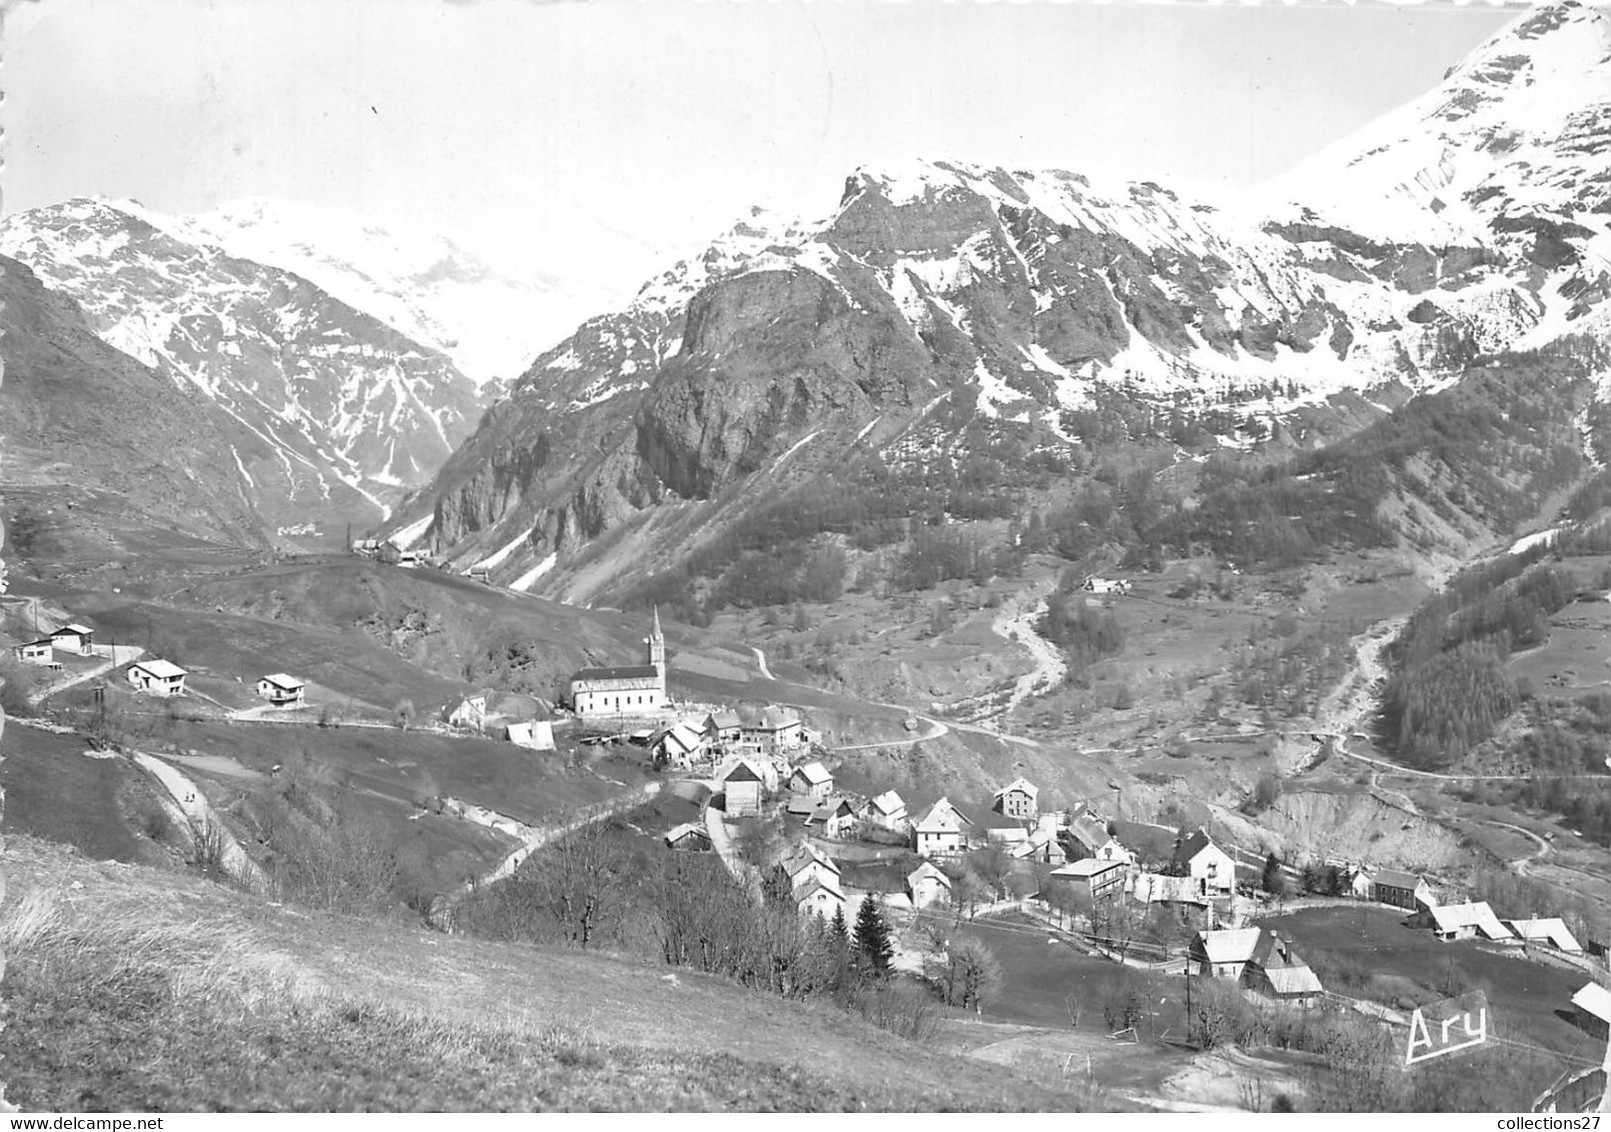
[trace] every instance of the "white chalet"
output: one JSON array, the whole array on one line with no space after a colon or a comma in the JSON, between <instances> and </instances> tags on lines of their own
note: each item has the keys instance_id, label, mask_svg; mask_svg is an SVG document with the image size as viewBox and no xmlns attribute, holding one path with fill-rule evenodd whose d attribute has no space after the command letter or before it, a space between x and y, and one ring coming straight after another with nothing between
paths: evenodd
<instances>
[{"instance_id":1,"label":"white chalet","mask_svg":"<svg viewBox=\"0 0 1611 1132\"><path fill-rule=\"evenodd\" d=\"M15 657L24 663L56 669L63 667L55 656L53 638L44 638L16 646L13 650Z\"/></svg>"},{"instance_id":2,"label":"white chalet","mask_svg":"<svg viewBox=\"0 0 1611 1132\"><path fill-rule=\"evenodd\" d=\"M256 690L259 697L265 699L273 706L295 706L303 703L305 686L304 681L283 673L275 673L263 677L257 682Z\"/></svg>"},{"instance_id":3,"label":"white chalet","mask_svg":"<svg viewBox=\"0 0 1611 1132\"><path fill-rule=\"evenodd\" d=\"M136 690L160 696L169 697L182 695L185 691L184 682L188 673L177 665L162 659L139 660L129 666L128 681Z\"/></svg>"},{"instance_id":4,"label":"white chalet","mask_svg":"<svg viewBox=\"0 0 1611 1132\"><path fill-rule=\"evenodd\" d=\"M918 909L951 902L952 881L946 874L926 859L906 877L907 892L913 907Z\"/></svg>"},{"instance_id":5,"label":"white chalet","mask_svg":"<svg viewBox=\"0 0 1611 1132\"><path fill-rule=\"evenodd\" d=\"M965 855L967 848L967 832L975 823L959 811L943 796L930 809L914 826L914 848L920 856L932 858L951 858Z\"/></svg>"},{"instance_id":6,"label":"white chalet","mask_svg":"<svg viewBox=\"0 0 1611 1132\"><path fill-rule=\"evenodd\" d=\"M1177 846L1174 855L1174 864L1179 871L1193 880L1197 895L1204 897L1229 897L1235 890L1236 873L1234 860L1222 849L1216 845L1204 830L1199 829Z\"/></svg>"},{"instance_id":7,"label":"white chalet","mask_svg":"<svg viewBox=\"0 0 1611 1132\"><path fill-rule=\"evenodd\" d=\"M90 655L93 651L93 629L77 622L57 629L51 635L51 641L57 650L83 655Z\"/></svg>"},{"instance_id":8,"label":"white chalet","mask_svg":"<svg viewBox=\"0 0 1611 1132\"><path fill-rule=\"evenodd\" d=\"M869 800L863 805L860 815L862 820L874 825L899 832L904 830L910 825L905 802L895 790L889 790Z\"/></svg>"}]
</instances>

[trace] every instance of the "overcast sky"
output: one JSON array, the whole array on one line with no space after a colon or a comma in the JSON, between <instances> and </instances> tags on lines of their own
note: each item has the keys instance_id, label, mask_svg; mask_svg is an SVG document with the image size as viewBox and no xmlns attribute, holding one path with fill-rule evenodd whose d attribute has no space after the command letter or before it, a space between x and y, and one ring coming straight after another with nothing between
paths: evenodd
<instances>
[{"instance_id":1,"label":"overcast sky","mask_svg":"<svg viewBox=\"0 0 1611 1132\"><path fill-rule=\"evenodd\" d=\"M860 164L913 156L1106 171L1166 181L1257 182L1439 81L1446 68L1515 14L1487 6L1168 6L1131 3L681 3L674 0L539 4L517 0L23 0L8 15L3 42L6 212L89 193L136 198L153 208L189 213L238 196L285 196L557 259L580 256L579 238L599 222L659 257L691 246L754 203L809 215L831 213L846 175Z\"/></svg>"}]
</instances>

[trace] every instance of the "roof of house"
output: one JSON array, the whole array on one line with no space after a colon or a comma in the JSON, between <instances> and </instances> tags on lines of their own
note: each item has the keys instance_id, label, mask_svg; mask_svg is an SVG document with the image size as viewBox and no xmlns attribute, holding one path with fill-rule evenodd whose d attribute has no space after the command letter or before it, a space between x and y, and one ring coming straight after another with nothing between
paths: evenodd
<instances>
[{"instance_id":1,"label":"roof of house","mask_svg":"<svg viewBox=\"0 0 1611 1132\"><path fill-rule=\"evenodd\" d=\"M814 874L808 881L793 893L796 904L804 903L820 890L828 893L842 903L845 899L844 893L835 885L827 883L818 875Z\"/></svg>"},{"instance_id":2,"label":"roof of house","mask_svg":"<svg viewBox=\"0 0 1611 1132\"><path fill-rule=\"evenodd\" d=\"M52 635L72 634L77 635L84 635L93 634L93 629L80 623L75 622L59 628L54 631Z\"/></svg>"},{"instance_id":3,"label":"roof of house","mask_svg":"<svg viewBox=\"0 0 1611 1132\"><path fill-rule=\"evenodd\" d=\"M1512 933L1500 922L1486 902L1468 903L1434 906L1428 909L1438 931L1451 932L1468 927L1474 927L1490 939L1512 938Z\"/></svg>"},{"instance_id":4,"label":"roof of house","mask_svg":"<svg viewBox=\"0 0 1611 1132\"><path fill-rule=\"evenodd\" d=\"M17 648L46 647L53 647L53 638L47 637L36 640L21 643Z\"/></svg>"},{"instance_id":5,"label":"roof of house","mask_svg":"<svg viewBox=\"0 0 1611 1132\"><path fill-rule=\"evenodd\" d=\"M1053 870L1050 875L1054 877L1086 879L1112 870L1126 867L1126 862L1118 859L1105 859L1090 857L1074 861Z\"/></svg>"},{"instance_id":6,"label":"roof of house","mask_svg":"<svg viewBox=\"0 0 1611 1132\"><path fill-rule=\"evenodd\" d=\"M669 844L674 843L686 836L693 835L708 839L708 834L701 823L689 822L680 824L669 831L664 835L665 842Z\"/></svg>"},{"instance_id":7,"label":"roof of house","mask_svg":"<svg viewBox=\"0 0 1611 1132\"><path fill-rule=\"evenodd\" d=\"M304 687L304 681L283 673L275 673L263 676L261 680L286 690L294 690Z\"/></svg>"},{"instance_id":8,"label":"roof of house","mask_svg":"<svg viewBox=\"0 0 1611 1132\"><path fill-rule=\"evenodd\" d=\"M1518 937L1528 940L1543 940L1563 951L1574 952L1581 952L1583 948L1560 918L1539 918L1503 921Z\"/></svg>"},{"instance_id":9,"label":"roof of house","mask_svg":"<svg viewBox=\"0 0 1611 1132\"><path fill-rule=\"evenodd\" d=\"M692 751L704 744L704 737L702 733L684 723L678 723L666 731L661 738L663 743L678 746L687 751Z\"/></svg>"},{"instance_id":10,"label":"roof of house","mask_svg":"<svg viewBox=\"0 0 1611 1132\"><path fill-rule=\"evenodd\" d=\"M166 679L181 678L187 675L187 671L167 660L154 658L149 660L141 660L133 663L130 668L139 668L160 679Z\"/></svg>"},{"instance_id":11,"label":"roof of house","mask_svg":"<svg viewBox=\"0 0 1611 1132\"><path fill-rule=\"evenodd\" d=\"M737 781L748 781L763 782L763 777L747 759L739 758L721 774L720 781L724 782Z\"/></svg>"},{"instance_id":12,"label":"roof of house","mask_svg":"<svg viewBox=\"0 0 1611 1132\"><path fill-rule=\"evenodd\" d=\"M571 676L571 683L599 680L617 680L636 679L659 680L659 670L652 665L597 667L580 669Z\"/></svg>"},{"instance_id":13,"label":"roof of house","mask_svg":"<svg viewBox=\"0 0 1611 1132\"><path fill-rule=\"evenodd\" d=\"M807 782L812 785L831 783L833 776L820 761L815 761L796 767L794 774L804 777Z\"/></svg>"},{"instance_id":14,"label":"roof of house","mask_svg":"<svg viewBox=\"0 0 1611 1132\"><path fill-rule=\"evenodd\" d=\"M1611 990L1597 983L1590 982L1574 993L1571 999L1572 1004L1604 1021L1611 1022Z\"/></svg>"},{"instance_id":15,"label":"roof of house","mask_svg":"<svg viewBox=\"0 0 1611 1132\"><path fill-rule=\"evenodd\" d=\"M916 831L921 832L961 832L964 826L975 824L946 798L942 796L916 824Z\"/></svg>"},{"instance_id":16,"label":"roof of house","mask_svg":"<svg viewBox=\"0 0 1611 1132\"><path fill-rule=\"evenodd\" d=\"M1292 942L1290 938L1283 938L1277 930L1273 929L1262 932L1251 957L1254 963L1266 968L1303 966L1304 962L1292 949Z\"/></svg>"},{"instance_id":17,"label":"roof of house","mask_svg":"<svg viewBox=\"0 0 1611 1132\"><path fill-rule=\"evenodd\" d=\"M1174 850L1173 858L1177 864L1188 864L1203 852L1212 848L1222 853L1225 851L1217 846L1205 830L1200 828L1183 840Z\"/></svg>"},{"instance_id":18,"label":"roof of house","mask_svg":"<svg viewBox=\"0 0 1611 1132\"><path fill-rule=\"evenodd\" d=\"M999 799L1009 793L1016 791L1025 792L1033 801L1038 795L1038 788L1023 777L1019 777L1004 787L996 791L994 797Z\"/></svg>"},{"instance_id":19,"label":"roof of house","mask_svg":"<svg viewBox=\"0 0 1611 1132\"><path fill-rule=\"evenodd\" d=\"M1273 991L1281 995L1308 994L1322 993L1324 988L1311 968L1304 964L1266 966L1261 968Z\"/></svg>"},{"instance_id":20,"label":"roof of house","mask_svg":"<svg viewBox=\"0 0 1611 1132\"><path fill-rule=\"evenodd\" d=\"M796 816L812 816L817 808L816 800L808 795L796 794L789 797L785 809L786 813Z\"/></svg>"},{"instance_id":21,"label":"roof of house","mask_svg":"<svg viewBox=\"0 0 1611 1132\"><path fill-rule=\"evenodd\" d=\"M1372 877L1372 881L1376 886L1399 888L1412 891L1425 882L1425 878L1420 875L1400 870L1382 869L1375 872Z\"/></svg>"},{"instance_id":22,"label":"roof of house","mask_svg":"<svg viewBox=\"0 0 1611 1132\"><path fill-rule=\"evenodd\" d=\"M1110 836L1105 825L1091 813L1083 813L1072 821L1067 830L1071 837L1089 849L1094 851L1109 840Z\"/></svg>"},{"instance_id":23,"label":"roof of house","mask_svg":"<svg viewBox=\"0 0 1611 1132\"><path fill-rule=\"evenodd\" d=\"M1202 952L1210 963L1246 962L1251 959L1263 933L1260 928L1244 928L1202 931L1198 935Z\"/></svg>"},{"instance_id":24,"label":"roof of house","mask_svg":"<svg viewBox=\"0 0 1611 1132\"><path fill-rule=\"evenodd\" d=\"M841 872L834 860L807 842L800 842L781 862L791 878L796 876L804 869L814 864L820 864L836 876Z\"/></svg>"},{"instance_id":25,"label":"roof of house","mask_svg":"<svg viewBox=\"0 0 1611 1132\"><path fill-rule=\"evenodd\" d=\"M906 808L905 802L895 790L889 790L869 800L868 806L886 815L893 814L902 811Z\"/></svg>"},{"instance_id":26,"label":"roof of house","mask_svg":"<svg viewBox=\"0 0 1611 1132\"><path fill-rule=\"evenodd\" d=\"M1024 825L1021 819L1008 816L995 810L989 805L966 803L954 804L954 808L975 826L985 831L1002 830L1011 830L1024 833Z\"/></svg>"},{"instance_id":27,"label":"roof of house","mask_svg":"<svg viewBox=\"0 0 1611 1132\"><path fill-rule=\"evenodd\" d=\"M801 719L797 714L772 704L763 710L754 723L744 725L746 729L760 731L775 731L801 724Z\"/></svg>"},{"instance_id":28,"label":"roof of house","mask_svg":"<svg viewBox=\"0 0 1611 1132\"><path fill-rule=\"evenodd\" d=\"M945 888L950 889L953 883L950 877L931 863L925 860L907 876L908 887L913 887L920 881L924 879L934 879L941 883Z\"/></svg>"},{"instance_id":29,"label":"roof of house","mask_svg":"<svg viewBox=\"0 0 1611 1132\"><path fill-rule=\"evenodd\" d=\"M709 714L706 720L706 725L713 725L719 730L736 729L742 727L742 721L736 712L730 710Z\"/></svg>"}]
</instances>

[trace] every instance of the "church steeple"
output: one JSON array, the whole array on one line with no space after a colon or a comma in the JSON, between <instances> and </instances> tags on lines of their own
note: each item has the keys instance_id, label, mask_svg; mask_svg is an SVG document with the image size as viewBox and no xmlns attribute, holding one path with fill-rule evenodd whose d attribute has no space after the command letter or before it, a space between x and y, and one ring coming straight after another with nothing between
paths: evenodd
<instances>
[{"instance_id":1,"label":"church steeple","mask_svg":"<svg viewBox=\"0 0 1611 1132\"><path fill-rule=\"evenodd\" d=\"M657 670L663 689L665 685L666 675L665 646L664 639L658 614L657 604L654 608L651 635L644 640L648 651L648 663Z\"/></svg>"}]
</instances>

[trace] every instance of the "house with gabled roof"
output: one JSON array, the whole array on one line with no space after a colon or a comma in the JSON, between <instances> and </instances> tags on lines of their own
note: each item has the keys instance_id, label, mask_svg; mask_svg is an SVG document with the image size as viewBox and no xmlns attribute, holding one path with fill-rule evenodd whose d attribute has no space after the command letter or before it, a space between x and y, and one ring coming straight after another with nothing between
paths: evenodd
<instances>
[{"instance_id":1,"label":"house with gabled roof","mask_svg":"<svg viewBox=\"0 0 1611 1132\"><path fill-rule=\"evenodd\" d=\"M709 833L701 823L689 822L680 824L666 833L663 839L666 845L673 850L692 851L707 850L711 848Z\"/></svg>"},{"instance_id":2,"label":"house with gabled roof","mask_svg":"<svg viewBox=\"0 0 1611 1132\"><path fill-rule=\"evenodd\" d=\"M1101 822L1094 813L1086 811L1076 815L1060 833L1068 856L1072 860L1094 856L1099 849L1112 838L1105 823Z\"/></svg>"},{"instance_id":3,"label":"house with gabled roof","mask_svg":"<svg viewBox=\"0 0 1611 1132\"><path fill-rule=\"evenodd\" d=\"M1038 788L1023 777L1019 777L995 793L992 807L994 811L1014 819L1032 821L1038 816Z\"/></svg>"},{"instance_id":4,"label":"house with gabled roof","mask_svg":"<svg viewBox=\"0 0 1611 1132\"><path fill-rule=\"evenodd\" d=\"M1574 993L1570 1000L1574 1009L1571 1021L1576 1025L1597 1038L1605 1039L1611 1036L1611 990L1596 982L1589 982Z\"/></svg>"},{"instance_id":5,"label":"house with gabled roof","mask_svg":"<svg viewBox=\"0 0 1611 1132\"><path fill-rule=\"evenodd\" d=\"M707 739L705 733L685 723L677 723L660 734L655 746L657 762L679 770L689 770L706 750Z\"/></svg>"},{"instance_id":6,"label":"house with gabled roof","mask_svg":"<svg viewBox=\"0 0 1611 1132\"><path fill-rule=\"evenodd\" d=\"M273 706L282 707L300 706L304 702L305 682L297 678L284 673L275 673L261 677L256 686L257 695Z\"/></svg>"},{"instance_id":7,"label":"house with gabled roof","mask_svg":"<svg viewBox=\"0 0 1611 1132\"><path fill-rule=\"evenodd\" d=\"M1030 860L1041 863L1062 865L1066 860L1066 853L1054 832L1047 829L1037 829L1030 832L1025 840L1010 850L1011 855L1017 859Z\"/></svg>"},{"instance_id":8,"label":"house with gabled roof","mask_svg":"<svg viewBox=\"0 0 1611 1132\"><path fill-rule=\"evenodd\" d=\"M764 779L761 772L748 759L739 758L732 761L717 778L724 790L726 817L758 816L761 812L761 796Z\"/></svg>"},{"instance_id":9,"label":"house with gabled roof","mask_svg":"<svg viewBox=\"0 0 1611 1132\"><path fill-rule=\"evenodd\" d=\"M929 858L951 858L963 856L967 850L968 832L975 824L943 796L913 826L914 847L918 855Z\"/></svg>"},{"instance_id":10,"label":"house with gabled roof","mask_svg":"<svg viewBox=\"0 0 1611 1132\"><path fill-rule=\"evenodd\" d=\"M833 792L833 776L820 761L811 761L795 768L789 776L787 786L792 793L804 794L820 801L826 800Z\"/></svg>"},{"instance_id":11,"label":"house with gabled roof","mask_svg":"<svg viewBox=\"0 0 1611 1132\"><path fill-rule=\"evenodd\" d=\"M1430 927L1437 938L1447 941L1475 938L1479 935L1491 941L1508 940L1514 938L1510 930L1502 924L1486 902L1442 905L1424 905L1411 922L1415 927Z\"/></svg>"},{"instance_id":12,"label":"house with gabled roof","mask_svg":"<svg viewBox=\"0 0 1611 1132\"><path fill-rule=\"evenodd\" d=\"M1585 950L1568 928L1562 919L1556 918L1510 919L1502 921L1518 939L1526 943L1537 943L1547 945L1565 953L1581 955Z\"/></svg>"},{"instance_id":13,"label":"house with gabled roof","mask_svg":"<svg viewBox=\"0 0 1611 1132\"><path fill-rule=\"evenodd\" d=\"M797 714L787 709L773 705L766 708L755 722L742 725L740 732L741 741L755 744L764 754L775 756L797 749L804 745L803 722Z\"/></svg>"},{"instance_id":14,"label":"house with gabled roof","mask_svg":"<svg viewBox=\"0 0 1611 1132\"><path fill-rule=\"evenodd\" d=\"M780 863L788 876L792 887L797 889L811 879L818 879L837 888L840 883L840 868L833 859L806 842L800 842Z\"/></svg>"},{"instance_id":15,"label":"house with gabled roof","mask_svg":"<svg viewBox=\"0 0 1611 1132\"><path fill-rule=\"evenodd\" d=\"M473 730L479 730L484 726L487 712L487 696L482 693L475 693L465 697L447 711L445 720L451 727Z\"/></svg>"},{"instance_id":16,"label":"house with gabled roof","mask_svg":"<svg viewBox=\"0 0 1611 1132\"><path fill-rule=\"evenodd\" d=\"M506 737L512 744L536 751L555 751L555 742L551 722L546 720L533 720L529 721L509 723L506 727Z\"/></svg>"},{"instance_id":17,"label":"house with gabled roof","mask_svg":"<svg viewBox=\"0 0 1611 1132\"><path fill-rule=\"evenodd\" d=\"M1202 930L1195 934L1189 948L1189 960L1197 973L1204 976L1240 980L1258 945L1263 931L1258 928Z\"/></svg>"},{"instance_id":18,"label":"house with gabled roof","mask_svg":"<svg viewBox=\"0 0 1611 1132\"><path fill-rule=\"evenodd\" d=\"M904 831L909 824L906 803L895 790L888 790L864 802L859 815L864 822L897 832Z\"/></svg>"},{"instance_id":19,"label":"house with gabled roof","mask_svg":"<svg viewBox=\"0 0 1611 1132\"><path fill-rule=\"evenodd\" d=\"M184 682L188 674L184 669L164 659L154 658L135 662L128 668L128 681L134 689L156 696L171 697L183 695L185 690Z\"/></svg>"},{"instance_id":20,"label":"house with gabled roof","mask_svg":"<svg viewBox=\"0 0 1611 1132\"><path fill-rule=\"evenodd\" d=\"M1412 911L1419 906L1436 904L1436 896L1431 886L1423 875L1392 869L1378 869L1371 875L1370 884L1371 900Z\"/></svg>"},{"instance_id":21,"label":"house with gabled roof","mask_svg":"<svg viewBox=\"0 0 1611 1132\"><path fill-rule=\"evenodd\" d=\"M800 913L818 916L826 920L832 920L837 912L842 912L846 902L845 893L838 887L837 880L830 882L814 877L793 891L793 898Z\"/></svg>"},{"instance_id":22,"label":"house with gabled roof","mask_svg":"<svg viewBox=\"0 0 1611 1132\"><path fill-rule=\"evenodd\" d=\"M729 710L724 710L707 714L703 727L707 742L714 746L738 742L741 738L742 720L736 712Z\"/></svg>"},{"instance_id":23,"label":"house with gabled roof","mask_svg":"<svg viewBox=\"0 0 1611 1132\"><path fill-rule=\"evenodd\" d=\"M1278 1000L1305 1002L1323 993L1323 987L1315 973L1294 951L1290 941L1272 929L1262 932L1243 971L1242 982L1248 989Z\"/></svg>"},{"instance_id":24,"label":"house with gabled roof","mask_svg":"<svg viewBox=\"0 0 1611 1132\"><path fill-rule=\"evenodd\" d=\"M845 838L854 830L856 819L853 805L847 798L835 797L818 804L806 821L806 825L823 836L833 839Z\"/></svg>"},{"instance_id":25,"label":"house with gabled roof","mask_svg":"<svg viewBox=\"0 0 1611 1132\"><path fill-rule=\"evenodd\" d=\"M58 670L64 666L56 659L53 639L49 637L17 645L13 649L13 655L21 662L32 665Z\"/></svg>"},{"instance_id":26,"label":"house with gabled roof","mask_svg":"<svg viewBox=\"0 0 1611 1132\"><path fill-rule=\"evenodd\" d=\"M1229 897L1235 890L1236 873L1234 860L1212 840L1205 830L1200 828L1176 846L1173 858L1174 871L1179 875L1192 877L1201 897Z\"/></svg>"},{"instance_id":27,"label":"house with gabled roof","mask_svg":"<svg viewBox=\"0 0 1611 1132\"><path fill-rule=\"evenodd\" d=\"M906 890L913 907L919 909L950 902L953 884L949 876L925 859L906 878Z\"/></svg>"},{"instance_id":28,"label":"house with gabled roof","mask_svg":"<svg viewBox=\"0 0 1611 1132\"><path fill-rule=\"evenodd\" d=\"M82 655L92 655L94 629L77 622L55 629L50 635L53 646L60 651Z\"/></svg>"}]
</instances>

